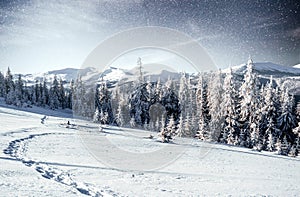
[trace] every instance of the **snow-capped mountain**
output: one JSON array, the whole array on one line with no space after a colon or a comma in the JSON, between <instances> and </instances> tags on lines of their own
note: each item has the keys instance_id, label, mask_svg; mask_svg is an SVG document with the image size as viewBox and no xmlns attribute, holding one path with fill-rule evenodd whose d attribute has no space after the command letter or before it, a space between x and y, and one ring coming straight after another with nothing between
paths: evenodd
<instances>
[{"instance_id":1,"label":"snow-capped mountain","mask_svg":"<svg viewBox=\"0 0 300 197\"><path fill-rule=\"evenodd\" d=\"M76 80L78 76L83 76L81 77L85 79L83 80L89 80L94 77L95 79L95 73L97 73L97 78L98 80L99 73L96 69L92 68L88 67L90 68L79 69L75 68L68 68L57 70L49 71L44 73L26 74L21 74L22 78L26 83L27 87L36 83L36 81L40 82L44 80L46 80L47 83L51 83L53 80L55 75L57 78L62 80L65 84L70 82L72 79ZM19 74L15 74L13 79L17 79Z\"/></svg>"},{"instance_id":2,"label":"snow-capped mountain","mask_svg":"<svg viewBox=\"0 0 300 197\"><path fill-rule=\"evenodd\" d=\"M292 66L295 68L300 68L300 64L298 64L296 65Z\"/></svg>"},{"instance_id":3,"label":"snow-capped mountain","mask_svg":"<svg viewBox=\"0 0 300 197\"><path fill-rule=\"evenodd\" d=\"M120 81L124 82L135 81L140 77L140 71L139 67L135 67L131 69L126 69L111 67L110 67L106 69L100 74L99 81L109 81L110 83L114 83ZM155 64L144 64L142 68L142 74L143 76L146 81L156 81L159 79L163 82L167 81L169 78L176 79L180 77L180 74L178 73L173 69L172 68L165 65Z\"/></svg>"},{"instance_id":4,"label":"snow-capped mountain","mask_svg":"<svg viewBox=\"0 0 300 197\"><path fill-rule=\"evenodd\" d=\"M79 70L80 69L72 68L65 68L65 69L50 71L49 71L45 73L27 74L23 74L21 75L23 80L25 81L27 85L31 85L35 84L36 81L40 82L41 81L46 80L48 83L53 81L55 75L56 75L58 79L63 79L61 80L65 82L69 82L72 80L70 79L75 79ZM17 79L18 74L17 74L13 76L15 77L13 78Z\"/></svg>"},{"instance_id":5,"label":"snow-capped mountain","mask_svg":"<svg viewBox=\"0 0 300 197\"><path fill-rule=\"evenodd\" d=\"M270 62L256 62L258 63L254 63L253 69L259 74L264 75L271 75L280 77L283 76L300 76L300 65L297 65L293 67L290 67L272 63ZM236 73L244 73L244 72L246 69L247 64L240 64L242 65L234 66L232 67L232 71ZM222 71L225 73L229 72L230 68L227 68Z\"/></svg>"},{"instance_id":6,"label":"snow-capped mountain","mask_svg":"<svg viewBox=\"0 0 300 197\"><path fill-rule=\"evenodd\" d=\"M107 81L112 84L120 81L124 83L131 81L137 81L140 75L140 71L139 67L135 67L131 69L126 69L113 67L109 67L104 70L105 71L94 68L88 67L83 69L71 68L65 68L65 69L49 71L44 73L30 74L23 74L22 78L28 86L36 83L36 81L41 81L45 79L49 84L53 81L55 74L59 80L60 78L67 85L72 79L76 80L79 75L87 86L92 86L96 84L100 81ZM253 68L259 75L268 77L271 75L276 78L287 77L291 77L296 78L300 77L300 64L290 67L280 65L269 62L259 62L254 64ZM170 67L165 65L155 64L145 64L142 68L142 75L146 81L156 81L160 78L161 82L166 82L169 78L174 79L179 79L181 74L176 71ZM239 74L243 74L246 69L246 63L241 65L232 67L233 72ZM222 70L223 74L229 72L230 67ZM14 78L17 79L19 75L15 75Z\"/></svg>"}]
</instances>

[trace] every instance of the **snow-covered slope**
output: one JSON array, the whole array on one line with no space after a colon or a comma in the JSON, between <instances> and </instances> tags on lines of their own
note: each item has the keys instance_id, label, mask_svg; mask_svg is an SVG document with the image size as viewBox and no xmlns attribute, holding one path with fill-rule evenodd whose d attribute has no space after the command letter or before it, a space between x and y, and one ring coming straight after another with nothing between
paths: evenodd
<instances>
[{"instance_id":1,"label":"snow-covered slope","mask_svg":"<svg viewBox=\"0 0 300 197\"><path fill-rule=\"evenodd\" d=\"M43 73L30 74L26 74L22 75L22 79L28 84L26 85L33 85L37 81L39 82L44 80L45 78L48 83L49 83L53 81L55 75L56 75L58 79L62 79L62 81L66 82L70 82L72 78L73 79L76 79L79 69L73 68L65 68L65 69L50 71ZM17 79L19 74L15 74L17 75L14 75L14 78Z\"/></svg>"},{"instance_id":2,"label":"snow-covered slope","mask_svg":"<svg viewBox=\"0 0 300 197\"><path fill-rule=\"evenodd\" d=\"M279 156L274 153L253 151L248 149L204 142L182 138L175 138L173 144L160 143L156 134L152 132L154 139L147 138L150 132L123 128L107 127L100 133L98 124L67 118L63 112L60 117L48 116L44 124L41 124L41 114L31 113L0 107L0 167L0 188L2 196L200 196L298 196L300 189L299 181L300 177L300 162L299 157L294 158ZM149 161L158 164L159 158L174 157L170 161L152 170L135 169L136 164L147 164L143 159L145 153L150 153L149 157L158 158ZM120 156L120 151L137 155L131 160ZM97 157L94 151L105 153L113 157ZM72 124L68 129L66 123L69 119ZM180 156L173 150L181 151ZM129 165L131 169L121 167Z\"/></svg>"},{"instance_id":3,"label":"snow-covered slope","mask_svg":"<svg viewBox=\"0 0 300 197\"><path fill-rule=\"evenodd\" d=\"M298 64L296 65L292 66L295 68L300 68L300 64Z\"/></svg>"},{"instance_id":4,"label":"snow-covered slope","mask_svg":"<svg viewBox=\"0 0 300 197\"><path fill-rule=\"evenodd\" d=\"M300 68L296 67L292 67L284 66L276 64L269 62L256 62L258 63L254 63L253 69L259 73L259 74L264 75L284 76L299 76L300 74ZM243 73L246 69L246 64L242 64L242 65L232 67L232 71L238 73ZM227 68L223 70L224 73L229 72L230 68Z\"/></svg>"},{"instance_id":5,"label":"snow-covered slope","mask_svg":"<svg viewBox=\"0 0 300 197\"><path fill-rule=\"evenodd\" d=\"M98 80L99 78L100 73L97 69L89 67L85 68L80 68L82 69L73 68L68 68L57 70L49 71L44 73L28 74L21 74L22 78L26 83L27 86L33 85L37 82L36 81L40 82L44 80L44 78L47 82L49 84L53 82L54 76L57 76L58 80L62 79L61 80L65 83L63 84L67 84L72 80L76 80L79 76L85 81L90 82L94 82ZM19 74L15 74L13 79L18 79Z\"/></svg>"},{"instance_id":6,"label":"snow-covered slope","mask_svg":"<svg viewBox=\"0 0 300 197\"><path fill-rule=\"evenodd\" d=\"M178 73L170 67L166 66L167 65L153 64L144 64L142 68L142 74L145 80L156 81L159 79L163 82L167 81L170 78L175 79L179 79L180 75L179 73ZM139 79L140 75L140 69L137 67L132 68L134 69L129 69L131 70L119 68L110 67L106 69L100 74L99 81L100 81L104 80L113 83L120 81L124 83L131 81L136 81Z\"/></svg>"}]
</instances>

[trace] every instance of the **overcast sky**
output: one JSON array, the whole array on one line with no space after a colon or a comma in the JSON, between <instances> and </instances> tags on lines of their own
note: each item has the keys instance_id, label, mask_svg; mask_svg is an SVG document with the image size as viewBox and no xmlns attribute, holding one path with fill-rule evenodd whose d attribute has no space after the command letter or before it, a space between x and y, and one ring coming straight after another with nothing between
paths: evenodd
<instances>
[{"instance_id":1,"label":"overcast sky","mask_svg":"<svg viewBox=\"0 0 300 197\"><path fill-rule=\"evenodd\" d=\"M3 73L9 65L12 71L24 73L41 72L68 67L80 67L87 55L103 40L113 34L132 27L149 26L160 26L172 28L186 33L198 41L210 55L214 62L220 67L226 67L230 65L236 65L246 62L249 55L257 62L262 61L268 61L288 66L300 63L300 3L296 1L265 0L259 1L251 0L247 1L229 0L214 1L210 0L172 0L168 1L138 0L75 0L65 1L61 0L55 1L27 0L0 0L0 69Z\"/></svg>"}]
</instances>

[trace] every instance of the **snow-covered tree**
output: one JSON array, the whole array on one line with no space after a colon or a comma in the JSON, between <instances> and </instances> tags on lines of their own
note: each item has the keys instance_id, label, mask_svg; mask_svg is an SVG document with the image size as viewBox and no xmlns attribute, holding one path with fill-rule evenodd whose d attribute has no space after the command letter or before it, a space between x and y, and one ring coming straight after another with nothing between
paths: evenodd
<instances>
[{"instance_id":1,"label":"snow-covered tree","mask_svg":"<svg viewBox=\"0 0 300 197\"><path fill-rule=\"evenodd\" d=\"M5 95L5 79L3 74L2 73L1 71L0 73L0 97L4 97Z\"/></svg>"},{"instance_id":2,"label":"snow-covered tree","mask_svg":"<svg viewBox=\"0 0 300 197\"><path fill-rule=\"evenodd\" d=\"M5 78L5 97L6 95L5 100L7 104L13 104L15 100L16 96L15 93L15 83L14 85L13 77L11 73L10 68L8 68Z\"/></svg>"},{"instance_id":3,"label":"snow-covered tree","mask_svg":"<svg viewBox=\"0 0 300 197\"><path fill-rule=\"evenodd\" d=\"M14 85L13 76L11 72L9 66L7 72L8 73L6 73L4 82L5 84L5 92L6 96L11 90L14 90Z\"/></svg>"},{"instance_id":4,"label":"snow-covered tree","mask_svg":"<svg viewBox=\"0 0 300 197\"><path fill-rule=\"evenodd\" d=\"M223 116L224 119L223 128L219 138L219 141L223 143L227 143L231 145L233 145L237 142L235 140L238 133L238 124L237 103L237 97L236 87L232 73L232 69L230 69L230 71L226 76L224 80L223 90L224 89L223 99L221 103L221 109Z\"/></svg>"},{"instance_id":5,"label":"snow-covered tree","mask_svg":"<svg viewBox=\"0 0 300 197\"><path fill-rule=\"evenodd\" d=\"M276 98L275 91L276 91L273 87L273 80L271 76L270 82L267 84L265 88L262 88L263 92L261 92L260 111L259 109L260 113L259 119L260 125L259 130L260 128L260 140L259 144L261 144L262 148L262 149L266 149L270 151L274 151L275 149L276 135L277 137L278 130L276 127L277 112L275 106L275 96Z\"/></svg>"},{"instance_id":6,"label":"snow-covered tree","mask_svg":"<svg viewBox=\"0 0 300 197\"><path fill-rule=\"evenodd\" d=\"M23 81L21 77L21 74L20 76L19 74L18 79L15 86L15 93L16 97L15 98L16 100L14 102L16 106L21 107L23 103L23 102L24 86Z\"/></svg>"},{"instance_id":7,"label":"snow-covered tree","mask_svg":"<svg viewBox=\"0 0 300 197\"><path fill-rule=\"evenodd\" d=\"M67 98L68 102L66 103L68 103L67 107L71 109L72 109L73 103L74 88L74 81L73 78L70 82L70 87L68 91L68 95Z\"/></svg>"},{"instance_id":8,"label":"snow-covered tree","mask_svg":"<svg viewBox=\"0 0 300 197\"><path fill-rule=\"evenodd\" d=\"M93 118L93 122L98 123L100 122L100 113L98 108L96 108L94 114Z\"/></svg>"},{"instance_id":9,"label":"snow-covered tree","mask_svg":"<svg viewBox=\"0 0 300 197\"><path fill-rule=\"evenodd\" d=\"M60 79L59 82L59 98L60 106L62 109L66 108L66 103L67 105L66 100L67 102L66 97L65 88L64 88L62 79Z\"/></svg>"},{"instance_id":10,"label":"snow-covered tree","mask_svg":"<svg viewBox=\"0 0 300 197\"><path fill-rule=\"evenodd\" d=\"M212 73L210 81L209 80L208 94L207 98L208 102L210 118L209 126L212 139L212 140L217 141L221 131L223 121L223 116L221 108L222 96L223 91L222 86L221 72L219 71L215 73Z\"/></svg>"},{"instance_id":11,"label":"snow-covered tree","mask_svg":"<svg viewBox=\"0 0 300 197\"><path fill-rule=\"evenodd\" d=\"M289 91L287 87L285 90L282 90L282 94L281 98L282 98L281 112L277 122L278 129L280 130L278 136L281 140L285 135L289 142L293 142L294 140L294 135L292 131L292 129L296 127L296 123L295 114L293 110L294 104L294 97L291 95L289 95Z\"/></svg>"},{"instance_id":12,"label":"snow-covered tree","mask_svg":"<svg viewBox=\"0 0 300 197\"><path fill-rule=\"evenodd\" d=\"M49 103L51 109L58 109L58 108L60 105L59 97L60 97L59 87L59 83L57 79L57 77L55 74L53 81L51 88L50 87L49 100L50 100ZM38 94L36 99L38 99L39 95L38 97Z\"/></svg>"},{"instance_id":13,"label":"snow-covered tree","mask_svg":"<svg viewBox=\"0 0 300 197\"><path fill-rule=\"evenodd\" d=\"M278 139L279 141L277 143L277 153L281 155L288 155L290 147L290 145L288 141L287 140L286 136L285 135L281 143L280 139Z\"/></svg>"},{"instance_id":14,"label":"snow-covered tree","mask_svg":"<svg viewBox=\"0 0 300 197\"><path fill-rule=\"evenodd\" d=\"M42 106L45 106L49 104L49 91L47 87L47 83L46 79L43 80L42 95Z\"/></svg>"},{"instance_id":15,"label":"snow-covered tree","mask_svg":"<svg viewBox=\"0 0 300 197\"><path fill-rule=\"evenodd\" d=\"M197 106L198 126L198 130L196 136L197 137L202 140L210 140L211 138L211 134L209 128L209 119L210 121L208 104L207 95L207 85L203 78L203 76L201 73L199 76L197 87L196 97L197 99Z\"/></svg>"},{"instance_id":16,"label":"snow-covered tree","mask_svg":"<svg viewBox=\"0 0 300 197\"><path fill-rule=\"evenodd\" d=\"M258 82L256 74L253 71L253 60L249 59L247 64L247 68L246 72L244 76L244 81L240 88L240 100L241 98L240 105L240 122L241 126L240 131L239 143L241 146L250 147L256 146L258 144L259 132L259 126L257 116L258 102Z\"/></svg>"},{"instance_id":17,"label":"snow-covered tree","mask_svg":"<svg viewBox=\"0 0 300 197\"><path fill-rule=\"evenodd\" d=\"M166 84L165 89L164 87L163 95L160 101L160 105L161 104L165 107L166 113L166 122L168 122L172 116L173 120L174 118L175 124L178 124L179 118L181 112L180 109L180 105L178 97L175 93L174 90L173 83L170 79Z\"/></svg>"},{"instance_id":18,"label":"snow-covered tree","mask_svg":"<svg viewBox=\"0 0 300 197\"><path fill-rule=\"evenodd\" d=\"M131 94L130 99L130 116L133 117L137 125L143 126L145 124L149 124L150 118L149 110L151 105L150 100L149 93L146 88L147 84L143 84L139 86L138 86L135 91Z\"/></svg>"},{"instance_id":19,"label":"snow-covered tree","mask_svg":"<svg viewBox=\"0 0 300 197\"><path fill-rule=\"evenodd\" d=\"M171 115L171 118L170 118L166 128L162 130L161 131L160 135L161 135L163 143L164 142L169 142L175 134L176 132L176 124L173 117Z\"/></svg>"},{"instance_id":20,"label":"snow-covered tree","mask_svg":"<svg viewBox=\"0 0 300 197\"><path fill-rule=\"evenodd\" d=\"M181 112L185 117L186 115L186 110L188 105L188 101L189 93L188 95L189 88L187 82L186 74L184 73L182 73L180 80L178 95L179 100L181 107Z\"/></svg>"},{"instance_id":21,"label":"snow-covered tree","mask_svg":"<svg viewBox=\"0 0 300 197\"><path fill-rule=\"evenodd\" d=\"M114 117L111 104L111 92L108 88L106 82L102 82L97 89L96 94L96 105L100 113L100 119L99 121L103 124L114 124Z\"/></svg>"},{"instance_id":22,"label":"snow-covered tree","mask_svg":"<svg viewBox=\"0 0 300 197\"><path fill-rule=\"evenodd\" d=\"M86 88L84 85L82 80L80 76L75 81L73 96L72 104L72 108L74 113L74 115L81 117L86 117L85 111L86 105Z\"/></svg>"},{"instance_id":23,"label":"snow-covered tree","mask_svg":"<svg viewBox=\"0 0 300 197\"><path fill-rule=\"evenodd\" d=\"M124 126L124 120L122 108L121 104L120 102L117 110L116 119L116 121L119 127L120 125L120 127Z\"/></svg>"},{"instance_id":24,"label":"snow-covered tree","mask_svg":"<svg viewBox=\"0 0 300 197\"><path fill-rule=\"evenodd\" d=\"M179 137L181 137L185 136L184 125L184 119L182 114L181 114L179 119L179 123L178 123L176 132Z\"/></svg>"}]
</instances>

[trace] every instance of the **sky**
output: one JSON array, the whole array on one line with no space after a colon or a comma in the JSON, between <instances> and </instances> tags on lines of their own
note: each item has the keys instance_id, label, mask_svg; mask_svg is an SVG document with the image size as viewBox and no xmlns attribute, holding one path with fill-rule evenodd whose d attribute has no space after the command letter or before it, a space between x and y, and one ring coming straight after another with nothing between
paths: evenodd
<instances>
[{"instance_id":1,"label":"sky","mask_svg":"<svg viewBox=\"0 0 300 197\"><path fill-rule=\"evenodd\" d=\"M0 0L0 71L5 72L8 66L13 72L24 73L45 72L51 70L69 67L80 67L90 52L104 40L114 34L130 28L146 26L159 26L171 28L182 32L194 38L208 53L217 66L222 68L245 63L250 55L255 62L267 61L287 66L291 66L300 63L300 1L262 0L196 0L81 0L55 0L51 1L33 0Z\"/></svg>"}]
</instances>

